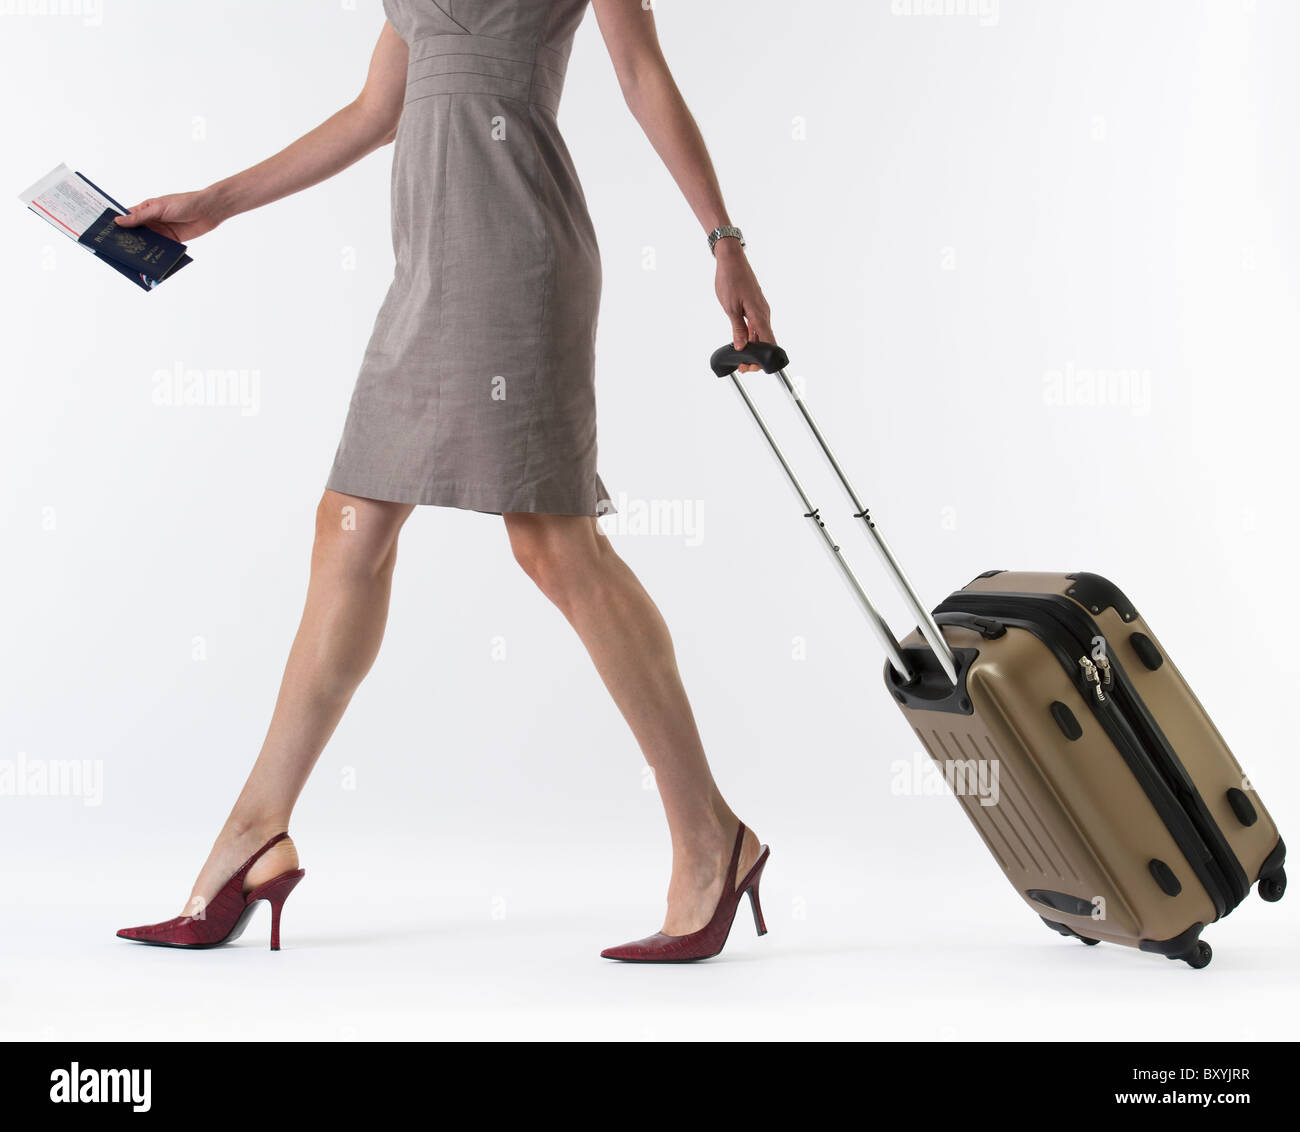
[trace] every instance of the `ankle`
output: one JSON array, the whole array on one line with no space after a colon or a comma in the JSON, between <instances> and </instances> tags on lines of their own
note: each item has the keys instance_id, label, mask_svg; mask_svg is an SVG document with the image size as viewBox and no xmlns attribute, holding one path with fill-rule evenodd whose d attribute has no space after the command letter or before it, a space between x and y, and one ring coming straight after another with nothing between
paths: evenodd
<instances>
[{"instance_id":1,"label":"ankle","mask_svg":"<svg viewBox=\"0 0 1300 1132\"><path fill-rule=\"evenodd\" d=\"M728 821L712 820L701 824L673 839L673 853L674 867L693 873L717 872L718 868L725 865L733 848L737 823L734 817Z\"/></svg>"},{"instance_id":2,"label":"ankle","mask_svg":"<svg viewBox=\"0 0 1300 1132\"><path fill-rule=\"evenodd\" d=\"M286 836L260 855L250 868L244 879L244 888L247 892L284 873L299 869L300 863L297 848L291 839Z\"/></svg>"},{"instance_id":3,"label":"ankle","mask_svg":"<svg viewBox=\"0 0 1300 1132\"><path fill-rule=\"evenodd\" d=\"M275 816L240 814L229 818L220 836L241 843L257 842L258 847L279 834L288 832L288 823L286 818Z\"/></svg>"}]
</instances>

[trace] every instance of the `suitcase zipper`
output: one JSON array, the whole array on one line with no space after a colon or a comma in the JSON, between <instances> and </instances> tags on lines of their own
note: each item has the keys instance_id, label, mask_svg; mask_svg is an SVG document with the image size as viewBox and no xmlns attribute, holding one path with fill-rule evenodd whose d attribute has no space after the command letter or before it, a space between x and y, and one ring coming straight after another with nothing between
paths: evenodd
<instances>
[{"instance_id":1,"label":"suitcase zipper","mask_svg":"<svg viewBox=\"0 0 1300 1132\"><path fill-rule=\"evenodd\" d=\"M1204 808L1188 775L1167 743L1144 742L1114 699L1105 695L1103 683L1119 688L1111 661L1100 667L1086 652L1076 660L1071 656L1075 647L1091 648L1094 638L1102 636L1093 622L1071 608L1058 608L1051 595L961 592L950 596L936 611L997 612L1000 621L1025 628L1051 647L1067 672L1075 675L1081 692L1099 723L1124 758L1213 901L1219 918L1227 914L1245 896L1244 873L1209 814L1197 813ZM1016 609L1026 615L1022 620L1011 621L1003 614ZM1240 872L1241 884L1233 885L1228 878ZM1227 870L1222 855L1225 851L1232 868Z\"/></svg>"},{"instance_id":2,"label":"suitcase zipper","mask_svg":"<svg viewBox=\"0 0 1300 1132\"><path fill-rule=\"evenodd\" d=\"M1108 657L1103 653L1096 657L1094 662L1101 675L1101 684L1106 687L1110 687L1113 682L1113 674L1111 665Z\"/></svg>"},{"instance_id":3,"label":"suitcase zipper","mask_svg":"<svg viewBox=\"0 0 1300 1132\"><path fill-rule=\"evenodd\" d=\"M1079 658L1078 665L1083 670L1085 684L1090 685L1095 693L1098 702L1105 702L1106 698L1102 686L1102 680L1099 670L1099 666L1088 656L1084 655ZM1107 679L1105 683L1109 683L1109 667L1107 666Z\"/></svg>"}]
</instances>

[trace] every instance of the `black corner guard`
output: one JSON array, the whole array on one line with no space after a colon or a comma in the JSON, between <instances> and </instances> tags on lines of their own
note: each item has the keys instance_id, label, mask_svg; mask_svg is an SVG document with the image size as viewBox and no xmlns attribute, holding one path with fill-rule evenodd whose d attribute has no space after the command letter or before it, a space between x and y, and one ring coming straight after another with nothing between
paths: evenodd
<instances>
[{"instance_id":1,"label":"black corner guard","mask_svg":"<svg viewBox=\"0 0 1300 1132\"><path fill-rule=\"evenodd\" d=\"M1098 614L1113 606L1125 622L1132 622L1137 616L1137 609L1115 583L1097 574L1081 572L1066 575L1074 583L1065 593L1083 605L1093 614Z\"/></svg>"},{"instance_id":2,"label":"black corner guard","mask_svg":"<svg viewBox=\"0 0 1300 1132\"><path fill-rule=\"evenodd\" d=\"M775 344L755 340L748 343L744 349L738 351L730 342L714 351L710 359L710 365L716 376L723 377L732 374L742 364L757 364L769 375L789 366L789 358L785 351Z\"/></svg>"},{"instance_id":3,"label":"black corner guard","mask_svg":"<svg viewBox=\"0 0 1300 1132\"><path fill-rule=\"evenodd\" d=\"M1286 847L1281 838L1260 867L1258 891L1261 898L1271 903L1280 900L1285 892L1287 879L1285 869Z\"/></svg>"},{"instance_id":4,"label":"black corner guard","mask_svg":"<svg viewBox=\"0 0 1300 1132\"><path fill-rule=\"evenodd\" d=\"M1286 847L1284 842L1280 837L1278 842L1260 867L1259 876L1266 877L1275 874L1284 867L1286 859Z\"/></svg>"},{"instance_id":5,"label":"black corner guard","mask_svg":"<svg viewBox=\"0 0 1300 1132\"><path fill-rule=\"evenodd\" d=\"M1191 966L1198 968L1207 965L1212 955L1209 945L1199 939L1205 925L1198 922L1179 935L1166 940L1141 940L1138 947L1142 951L1162 955L1172 960L1186 961Z\"/></svg>"}]
</instances>

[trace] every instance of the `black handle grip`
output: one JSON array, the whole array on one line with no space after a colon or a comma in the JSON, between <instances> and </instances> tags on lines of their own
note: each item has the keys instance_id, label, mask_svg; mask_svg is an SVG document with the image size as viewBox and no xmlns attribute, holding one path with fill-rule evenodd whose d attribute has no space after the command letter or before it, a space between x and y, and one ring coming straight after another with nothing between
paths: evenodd
<instances>
[{"instance_id":1,"label":"black handle grip","mask_svg":"<svg viewBox=\"0 0 1300 1132\"><path fill-rule=\"evenodd\" d=\"M776 344L756 340L748 342L744 349L738 350L729 343L714 351L710 359L711 368L718 377L731 375L741 364L754 364L759 366L767 373L771 374L787 367L790 363L786 352Z\"/></svg>"}]
</instances>

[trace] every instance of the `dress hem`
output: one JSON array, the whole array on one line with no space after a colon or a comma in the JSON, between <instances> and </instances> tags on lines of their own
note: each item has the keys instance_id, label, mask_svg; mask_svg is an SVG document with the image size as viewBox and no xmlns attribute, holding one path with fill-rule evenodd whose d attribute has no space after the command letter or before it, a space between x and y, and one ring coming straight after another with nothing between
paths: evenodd
<instances>
[{"instance_id":1,"label":"dress hem","mask_svg":"<svg viewBox=\"0 0 1300 1132\"><path fill-rule=\"evenodd\" d=\"M618 513L611 500L598 498L593 507L586 509L548 505L534 497L507 501L507 506L491 505L499 501L490 499L491 491L465 488L446 488L413 493L408 491L348 480L346 476L333 474L326 480L325 489L359 498L421 506L447 507L495 515L515 513L547 514L597 517Z\"/></svg>"}]
</instances>

